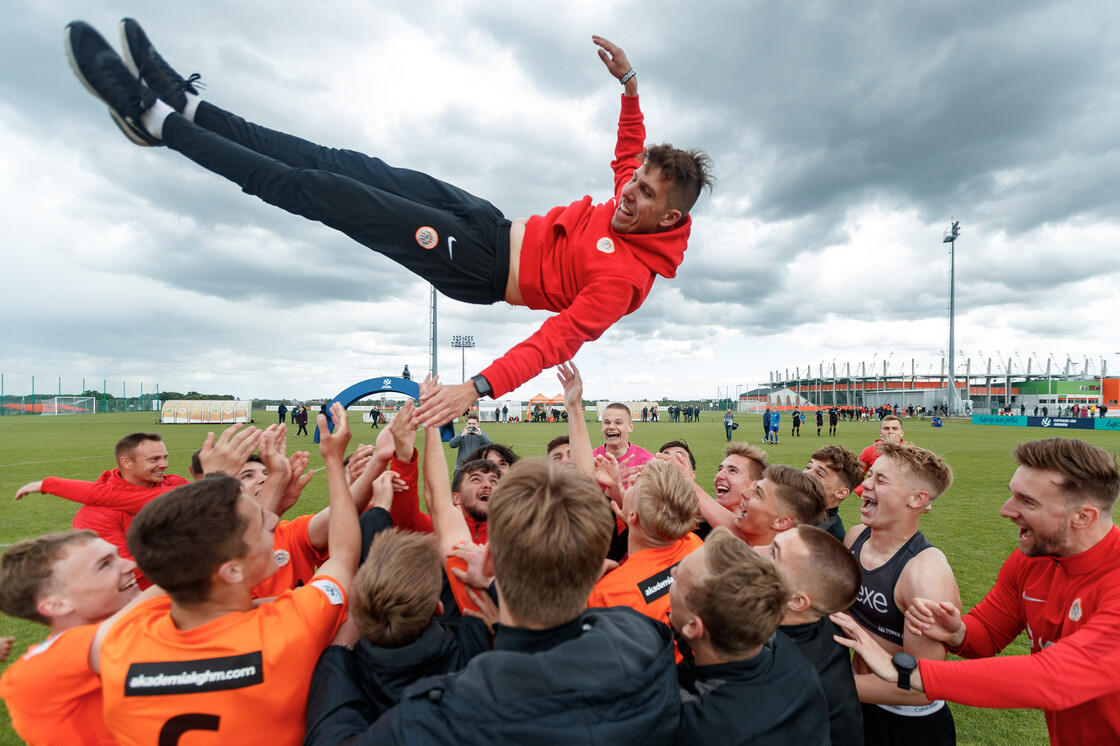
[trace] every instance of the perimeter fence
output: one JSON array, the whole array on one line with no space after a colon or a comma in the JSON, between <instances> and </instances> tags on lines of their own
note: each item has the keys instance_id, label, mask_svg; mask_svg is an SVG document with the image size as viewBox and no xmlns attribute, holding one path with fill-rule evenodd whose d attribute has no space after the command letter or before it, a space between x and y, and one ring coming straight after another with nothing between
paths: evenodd
<instances>
[{"instance_id":1,"label":"perimeter fence","mask_svg":"<svg viewBox=\"0 0 1120 746\"><path fill-rule=\"evenodd\" d=\"M10 374L0 373L0 416L11 416L53 414L60 409L53 404L60 398L93 398L95 412L159 411L159 403L169 392L161 392L158 382L81 378ZM177 393L174 398L184 398Z\"/></svg>"}]
</instances>

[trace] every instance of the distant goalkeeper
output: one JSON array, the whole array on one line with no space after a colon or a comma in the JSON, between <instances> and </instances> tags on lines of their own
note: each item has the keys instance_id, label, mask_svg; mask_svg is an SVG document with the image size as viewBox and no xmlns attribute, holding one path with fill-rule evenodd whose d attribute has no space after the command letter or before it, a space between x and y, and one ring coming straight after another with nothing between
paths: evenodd
<instances>
[{"instance_id":1,"label":"distant goalkeeper","mask_svg":"<svg viewBox=\"0 0 1120 746\"><path fill-rule=\"evenodd\" d=\"M614 198L595 206L589 196L538 216L509 220L490 203L422 173L390 167L380 160L353 151L332 149L255 125L201 100L193 84L197 76L184 79L163 60L135 20L121 21L122 42L132 71L92 26L75 21L66 28L66 49L74 71L89 90L109 105L114 121L133 142L142 145L166 145L268 203L342 231L355 240L405 266L452 299L479 304L507 303L558 312L531 335L466 383L436 388L418 411L417 419L426 425L446 423L466 409L479 395L500 398L549 367L571 359L584 342L598 338L618 319L639 309L658 275L672 279L683 258L691 228L690 211L704 187L711 188L710 159L701 150L682 151L667 144L644 147L645 130L637 94L637 79L622 49L598 36L592 38L608 71L624 85L614 161Z\"/></svg>"}]
</instances>

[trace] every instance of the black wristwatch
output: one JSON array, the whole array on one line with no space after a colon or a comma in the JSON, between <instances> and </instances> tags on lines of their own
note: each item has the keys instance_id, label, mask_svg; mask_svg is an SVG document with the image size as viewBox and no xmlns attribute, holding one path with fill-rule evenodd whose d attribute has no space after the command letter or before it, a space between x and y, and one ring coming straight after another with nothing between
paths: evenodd
<instances>
[{"instance_id":1,"label":"black wristwatch","mask_svg":"<svg viewBox=\"0 0 1120 746\"><path fill-rule=\"evenodd\" d=\"M493 391L491 385L483 375L479 374L472 376L471 378L477 393L480 397L491 396Z\"/></svg>"},{"instance_id":2,"label":"black wristwatch","mask_svg":"<svg viewBox=\"0 0 1120 746\"><path fill-rule=\"evenodd\" d=\"M910 683L912 674L917 667L917 660L911 655L904 652L899 652L894 655L892 661L898 673L898 688L909 691L912 688Z\"/></svg>"}]
</instances>

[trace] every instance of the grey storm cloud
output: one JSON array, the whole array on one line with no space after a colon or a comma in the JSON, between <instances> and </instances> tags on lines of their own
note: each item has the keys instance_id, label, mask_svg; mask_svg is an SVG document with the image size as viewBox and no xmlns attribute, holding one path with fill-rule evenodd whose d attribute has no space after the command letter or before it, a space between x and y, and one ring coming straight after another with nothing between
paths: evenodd
<instances>
[{"instance_id":1,"label":"grey storm cloud","mask_svg":"<svg viewBox=\"0 0 1120 746\"><path fill-rule=\"evenodd\" d=\"M427 360L427 284L391 262L320 224L279 212L167 150L129 146L68 69L60 40L65 22L85 16L115 44L117 15L136 13L164 54L185 73L202 73L207 99L260 123L332 146L357 149L447 180L489 200L511 217L536 214L583 197L609 199L618 89L597 59L589 35L599 33L623 46L636 69L650 139L704 149L713 157L718 184L696 205L691 243L675 280L658 279L645 305L580 354L586 378L618 397L610 385L651 371L668 388L697 386L696 359L724 383L765 381L768 370L824 357L941 349L948 285L947 252L939 233L954 218L966 226L957 248L957 303L966 347L1067 345L1074 355L1106 345L1107 333L1093 329L1091 304L1118 303L1112 256L1120 236L1119 55L1120 10L1109 2L775 3L758 1L693 3L685 14L669 0L517 3L421 2L394 10L348 1L313 7L285 2L199 3L191 8L65 1L22 5L7 15L0 58L0 129L12 143L0 184L9 239L36 251L13 260L56 267L57 301L31 315L31 288L14 288L3 310L24 322L6 330L0 370L111 360L117 370L144 369L145 332L133 320L141 305L171 349L157 372L170 383L200 371L246 385L258 364L284 390L325 383L321 370L333 356L383 371ZM441 300L441 335L475 333L481 345L465 357L475 371L535 330L547 314L505 307L480 308ZM938 330L936 340L911 338L918 326ZM550 390L556 378L548 372L530 387ZM616 373L621 359L635 366L634 375ZM665 344L673 354L642 357ZM1081 283L1099 274L1089 297Z\"/></svg>"}]
</instances>

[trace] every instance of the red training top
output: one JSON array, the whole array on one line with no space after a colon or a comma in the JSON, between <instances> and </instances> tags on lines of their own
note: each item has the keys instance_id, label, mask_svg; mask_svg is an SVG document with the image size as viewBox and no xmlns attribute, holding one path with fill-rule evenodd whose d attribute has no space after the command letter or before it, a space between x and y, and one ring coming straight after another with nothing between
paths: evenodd
<instances>
[{"instance_id":1,"label":"red training top","mask_svg":"<svg viewBox=\"0 0 1120 746\"><path fill-rule=\"evenodd\" d=\"M669 231L645 234L617 234L610 225L620 190L642 164L638 157L644 149L645 127L637 96L622 96L614 162L614 197L606 203L594 205L590 196L528 220L522 246L519 267L520 288L526 307L559 312L544 322L540 329L481 372L493 388L493 398L499 398L548 368L573 358L583 343L597 339L619 319L637 310L647 297L656 275L673 278L683 258L692 222L688 216Z\"/></svg>"},{"instance_id":2,"label":"red training top","mask_svg":"<svg viewBox=\"0 0 1120 746\"><path fill-rule=\"evenodd\" d=\"M1043 708L1052 745L1120 742L1120 528L1114 526L1106 537L1091 549L1070 557L1028 557L1018 550L1003 564L994 587L963 619L968 631L959 654L978 660L944 662L919 660L923 688L930 699L945 699L972 706L995 708ZM1030 638L1030 655L993 657L1026 629Z\"/></svg>"},{"instance_id":3,"label":"red training top","mask_svg":"<svg viewBox=\"0 0 1120 746\"><path fill-rule=\"evenodd\" d=\"M419 475L417 454L414 450L411 461L401 462L395 456L391 461L389 468L400 476L408 485L408 490L395 494L390 512L393 524L397 528L422 533L432 533L434 529L430 515L421 511L419 505L418 479ZM488 541L488 524L484 522L475 522L469 515L463 514L472 536L473 543L484 544Z\"/></svg>"},{"instance_id":4,"label":"red training top","mask_svg":"<svg viewBox=\"0 0 1120 746\"><path fill-rule=\"evenodd\" d=\"M134 516L151 500L175 488L190 483L185 478L171 474L165 474L160 485L152 487L136 486L124 480L118 468L103 473L96 482L49 477L43 480L41 491L84 504L73 517L72 528L94 530L101 538L117 547L120 556L126 559L133 559L127 547L126 534ZM150 585L137 568L136 575L143 589Z\"/></svg>"}]
</instances>

